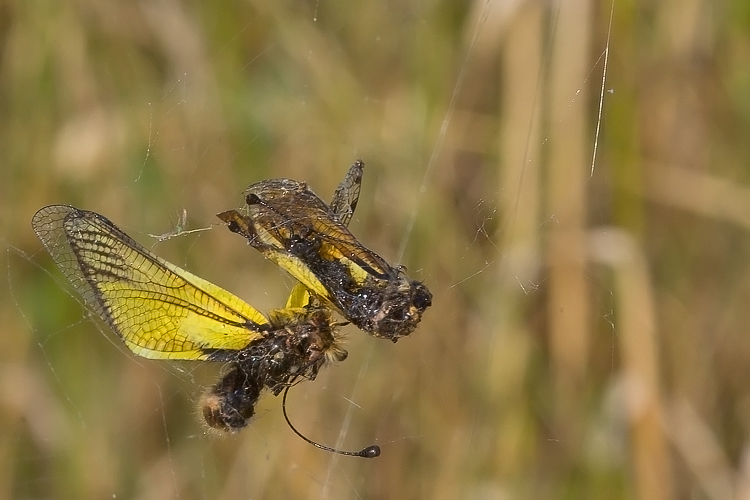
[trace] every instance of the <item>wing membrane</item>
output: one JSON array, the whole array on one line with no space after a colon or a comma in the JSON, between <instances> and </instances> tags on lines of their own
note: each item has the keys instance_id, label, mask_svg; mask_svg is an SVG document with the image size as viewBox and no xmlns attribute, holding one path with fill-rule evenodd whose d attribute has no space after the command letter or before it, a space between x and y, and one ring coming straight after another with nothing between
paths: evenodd
<instances>
[{"instance_id":1,"label":"wing membrane","mask_svg":"<svg viewBox=\"0 0 750 500\"><path fill-rule=\"evenodd\" d=\"M307 265L298 258L283 250L283 243L278 239L282 237L275 232L266 231L262 226L254 227L249 218L235 210L230 210L217 215L220 219L228 224L230 230L243 236L268 259L273 262L303 284L308 289L323 299L329 300L330 296L326 288ZM292 301L291 295L288 301ZM256 233L257 229L261 234Z\"/></svg>"},{"instance_id":2,"label":"wing membrane","mask_svg":"<svg viewBox=\"0 0 750 500\"><path fill-rule=\"evenodd\" d=\"M53 205L40 209L31 220L34 231L63 273L92 309L117 333L134 353L147 358L170 359L209 359L206 350L239 350L263 334L268 322L260 312L229 292L158 257L140 245L100 214L64 205Z\"/></svg>"},{"instance_id":3,"label":"wing membrane","mask_svg":"<svg viewBox=\"0 0 750 500\"><path fill-rule=\"evenodd\" d=\"M362 176L363 162L356 161L338 188L329 207L302 182L289 179L269 179L254 184L244 191L246 202L245 215L235 211L224 212L218 217L228 223L229 229L244 236L251 245L302 283L317 298L333 306L359 328L374 336L394 341L411 333L421 320L422 313L431 305L432 295L423 283L407 278L402 268L390 266L384 259L362 245L346 228L357 204Z\"/></svg>"},{"instance_id":4,"label":"wing membrane","mask_svg":"<svg viewBox=\"0 0 750 500\"><path fill-rule=\"evenodd\" d=\"M369 275L383 280L396 275L395 270L382 258L362 245L346 227L357 204L360 184L350 185L357 179L361 182L362 162L356 162L334 194L334 207L329 207L304 183L289 179L273 179L259 182L251 186L244 192L248 205L249 217L261 242L297 256L305 261L305 255L299 255L309 250L300 245L315 240L321 246L310 249L325 259L353 264L351 271L352 276L359 284Z\"/></svg>"},{"instance_id":5,"label":"wing membrane","mask_svg":"<svg viewBox=\"0 0 750 500\"><path fill-rule=\"evenodd\" d=\"M336 190L329 206L331 212L343 226L348 226L350 221L357 206L361 188L361 184L363 176L364 163L358 159L350 168L345 177L339 185Z\"/></svg>"}]
</instances>

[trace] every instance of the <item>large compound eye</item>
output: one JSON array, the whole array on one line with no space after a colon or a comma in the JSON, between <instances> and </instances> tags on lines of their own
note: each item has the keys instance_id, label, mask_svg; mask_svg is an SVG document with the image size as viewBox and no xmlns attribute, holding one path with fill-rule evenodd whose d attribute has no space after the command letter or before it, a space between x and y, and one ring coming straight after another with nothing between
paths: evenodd
<instances>
[{"instance_id":1,"label":"large compound eye","mask_svg":"<svg viewBox=\"0 0 750 500\"><path fill-rule=\"evenodd\" d=\"M415 307L421 311L423 311L432 305L432 296L430 292L420 283L413 298L412 302Z\"/></svg>"},{"instance_id":2,"label":"large compound eye","mask_svg":"<svg viewBox=\"0 0 750 500\"><path fill-rule=\"evenodd\" d=\"M230 221L227 226L230 231L234 233L241 233L241 229L239 225L236 221Z\"/></svg>"},{"instance_id":3,"label":"large compound eye","mask_svg":"<svg viewBox=\"0 0 750 500\"><path fill-rule=\"evenodd\" d=\"M262 204L262 200L255 194L251 193L246 196L246 201L247 205L249 205Z\"/></svg>"}]
</instances>

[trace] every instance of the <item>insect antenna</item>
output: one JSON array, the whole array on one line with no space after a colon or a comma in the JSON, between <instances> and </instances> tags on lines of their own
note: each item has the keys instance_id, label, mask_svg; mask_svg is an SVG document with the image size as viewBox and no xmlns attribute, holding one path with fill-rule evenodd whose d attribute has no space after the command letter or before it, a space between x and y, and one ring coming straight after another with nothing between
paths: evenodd
<instances>
[{"instance_id":1,"label":"insect antenna","mask_svg":"<svg viewBox=\"0 0 750 500\"><path fill-rule=\"evenodd\" d=\"M287 414L286 407L286 400L288 392L292 384L285 387L282 403L283 414L287 424L296 435L308 443L319 449L333 453L348 456L353 456L365 458L374 458L380 456L380 447L375 444L369 446L357 452L345 451L323 445L316 442L308 438L298 431L291 422Z\"/></svg>"}]
</instances>

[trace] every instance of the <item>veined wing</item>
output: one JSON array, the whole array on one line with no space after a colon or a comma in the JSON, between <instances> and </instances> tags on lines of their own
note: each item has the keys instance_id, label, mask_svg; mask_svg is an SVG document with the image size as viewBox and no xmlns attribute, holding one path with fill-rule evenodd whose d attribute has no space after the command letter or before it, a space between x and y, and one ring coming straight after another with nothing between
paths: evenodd
<instances>
[{"instance_id":1,"label":"veined wing","mask_svg":"<svg viewBox=\"0 0 750 500\"><path fill-rule=\"evenodd\" d=\"M259 201L251 210L253 218L234 210L218 213L219 218L228 224L230 230L243 236L267 258L286 271L301 283L295 286L288 300L288 304L310 303L309 291L333 305L336 301L305 260L298 255L307 251L317 252L324 260L349 269L348 273L356 281L363 282L369 273L379 274L371 268L386 264L363 247L345 228L358 204L364 164L361 160L357 160L337 188L329 207L303 183L289 179L273 179L256 183L245 191L245 197ZM342 239L342 246L349 247L348 255L356 255L364 250L364 255L358 255L358 260L363 265L355 265L334 243ZM322 244L315 248L305 248L305 236L311 236ZM366 264L365 260L372 260L373 264ZM317 234L322 231L328 234Z\"/></svg>"},{"instance_id":2,"label":"veined wing","mask_svg":"<svg viewBox=\"0 0 750 500\"><path fill-rule=\"evenodd\" d=\"M334 270L333 274L342 275L341 268L347 269L343 273L358 283L362 283L370 276L386 280L393 270L384 260L364 247L346 228L358 203L364 165L361 160L357 160L351 167L335 192L329 208L305 183L290 179L275 179L265 180L252 185L244 192L249 216L233 210L218 214L219 218L228 224L230 230L241 235L267 258L285 270L318 297L335 305L337 301L316 273L324 270L318 268L323 265L326 271Z\"/></svg>"},{"instance_id":3,"label":"veined wing","mask_svg":"<svg viewBox=\"0 0 750 500\"><path fill-rule=\"evenodd\" d=\"M207 350L239 350L263 334L269 322L260 312L229 292L158 257L140 245L102 215L64 205L52 205L39 210L32 219L32 228L65 276L82 296L89 307L101 317L135 354L148 358L165 359L208 359Z\"/></svg>"},{"instance_id":4,"label":"veined wing","mask_svg":"<svg viewBox=\"0 0 750 500\"><path fill-rule=\"evenodd\" d=\"M367 275L386 280L391 276L396 274L392 267L381 257L365 247L349 232L347 228L335 219L320 218L311 221L313 234L321 240L320 255L328 260L346 262L348 267L352 267L350 262L360 269L352 269L352 276L358 283L362 283Z\"/></svg>"},{"instance_id":5,"label":"veined wing","mask_svg":"<svg viewBox=\"0 0 750 500\"><path fill-rule=\"evenodd\" d=\"M298 282L294 286L291 291L284 309L293 309L304 308L312 305L312 299L309 291L302 283Z\"/></svg>"},{"instance_id":6,"label":"veined wing","mask_svg":"<svg viewBox=\"0 0 750 500\"><path fill-rule=\"evenodd\" d=\"M274 234L265 230L263 226L256 226L250 221L249 217L241 214L235 210L229 210L216 215L222 220L227 223L230 230L246 238L253 247L259 250L262 254L304 285L308 289L323 299L331 300L330 293L305 263L297 257L286 251L283 242L276 238ZM290 296L289 301L302 301L304 298Z\"/></svg>"},{"instance_id":7,"label":"veined wing","mask_svg":"<svg viewBox=\"0 0 750 500\"><path fill-rule=\"evenodd\" d=\"M362 245L346 228L358 200L363 164L357 161L350 169L334 195L332 207L327 206L305 183L289 179L275 179L258 182L247 189L245 193L250 219L261 242L304 258L305 247L295 248L295 244L308 242L319 242L321 247L310 249L329 261L340 261L351 267L352 278L361 283L368 274L379 279L387 279L395 274L393 268L382 258Z\"/></svg>"},{"instance_id":8,"label":"veined wing","mask_svg":"<svg viewBox=\"0 0 750 500\"><path fill-rule=\"evenodd\" d=\"M348 171L346 175L335 191L331 202L329 206L331 212L343 226L348 226L358 203L363 175L364 163L361 159L357 159Z\"/></svg>"},{"instance_id":9,"label":"veined wing","mask_svg":"<svg viewBox=\"0 0 750 500\"><path fill-rule=\"evenodd\" d=\"M245 191L246 206L242 213L231 211L219 214L219 218L227 222L230 230L244 236L248 243L285 270L308 288L314 302L318 300L334 307L345 317L359 328L375 337L389 339L395 342L413 331L421 320L422 313L431 305L432 295L423 283L407 278L402 269L392 267L382 258L362 245L348 230L346 226L356 205L362 166L355 163L337 190L332 203L336 211L328 206L302 182L289 179L274 179L262 181L252 185Z\"/></svg>"},{"instance_id":10,"label":"veined wing","mask_svg":"<svg viewBox=\"0 0 750 500\"><path fill-rule=\"evenodd\" d=\"M361 190L361 184L363 177L364 162L359 158L352 165L344 178L335 191L331 202L329 205L331 215L335 216L342 225L347 227L357 206ZM286 308L294 308L305 307L317 301L317 299L311 297L309 289L299 282L294 285L287 301Z\"/></svg>"}]
</instances>

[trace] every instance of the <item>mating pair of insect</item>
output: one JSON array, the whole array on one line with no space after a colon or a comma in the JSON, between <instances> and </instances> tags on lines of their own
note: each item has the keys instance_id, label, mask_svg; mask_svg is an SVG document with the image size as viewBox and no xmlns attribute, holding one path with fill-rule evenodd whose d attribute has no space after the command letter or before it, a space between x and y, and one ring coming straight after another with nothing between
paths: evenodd
<instances>
[{"instance_id":1,"label":"mating pair of insect","mask_svg":"<svg viewBox=\"0 0 750 500\"><path fill-rule=\"evenodd\" d=\"M230 432L241 430L253 415L255 405L264 389L278 396L299 380L314 380L321 368L332 361L343 361L347 355L338 329L348 323L335 323L331 312L335 311L359 328L376 337L396 341L414 331L424 311L431 305L432 295L423 283L408 278L401 267L394 267L361 244L347 229L359 198L364 165L360 159L353 164L327 206L305 183L287 179L270 179L253 184L244 192L246 204L240 211L232 210L217 214L232 231L245 237L249 244L297 279L284 308L271 310L265 315L229 292L162 259L140 245L100 214L60 204L41 208L32 219L32 228L61 270L91 309L100 316L136 355L156 359L204 360L228 363L223 377L203 395L201 409L208 426ZM357 452L343 452L320 445L301 435L290 423L284 406L284 415L293 431L313 445L330 451L369 458L381 454L376 444Z\"/></svg>"}]
</instances>

